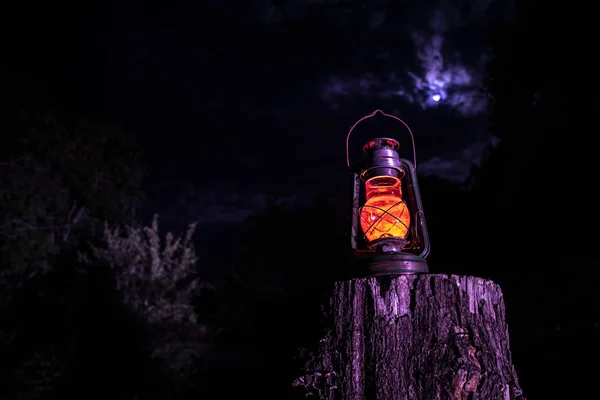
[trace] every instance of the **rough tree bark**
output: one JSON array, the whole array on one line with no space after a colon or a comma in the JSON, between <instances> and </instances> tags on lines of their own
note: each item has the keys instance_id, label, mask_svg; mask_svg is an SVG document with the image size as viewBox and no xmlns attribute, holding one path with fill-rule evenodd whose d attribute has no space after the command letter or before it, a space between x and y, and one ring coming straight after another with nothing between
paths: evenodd
<instances>
[{"instance_id":1,"label":"rough tree bark","mask_svg":"<svg viewBox=\"0 0 600 400\"><path fill-rule=\"evenodd\" d=\"M355 279L336 283L326 311L327 325L324 336L312 351L306 351L302 359L303 368L293 385L306 396L313 395L319 399L418 400L450 399L455 400L524 400L515 369L512 363L503 297L500 287L491 281L469 276L423 274L392 277L374 277Z\"/></svg>"}]
</instances>

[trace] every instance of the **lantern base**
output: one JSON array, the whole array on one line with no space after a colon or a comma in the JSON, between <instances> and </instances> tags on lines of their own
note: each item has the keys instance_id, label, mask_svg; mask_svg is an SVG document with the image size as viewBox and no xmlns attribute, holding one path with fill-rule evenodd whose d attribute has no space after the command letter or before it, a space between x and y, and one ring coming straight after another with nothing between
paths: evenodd
<instances>
[{"instance_id":1,"label":"lantern base","mask_svg":"<svg viewBox=\"0 0 600 400\"><path fill-rule=\"evenodd\" d=\"M367 272L369 276L394 275L428 273L429 271L427 263L424 258L414 254L406 253L390 253L386 254L374 254L365 258Z\"/></svg>"}]
</instances>

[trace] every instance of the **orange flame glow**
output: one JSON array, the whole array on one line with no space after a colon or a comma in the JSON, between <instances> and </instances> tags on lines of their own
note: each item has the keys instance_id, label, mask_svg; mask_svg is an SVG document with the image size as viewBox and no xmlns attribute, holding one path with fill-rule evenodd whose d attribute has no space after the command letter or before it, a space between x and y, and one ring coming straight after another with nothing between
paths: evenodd
<instances>
[{"instance_id":1,"label":"orange flame glow","mask_svg":"<svg viewBox=\"0 0 600 400\"><path fill-rule=\"evenodd\" d=\"M368 242L384 238L397 238L402 239L406 238L410 224L410 214L407 205L402 199L401 183L399 178L387 176L379 176L367 180L366 185L366 202L361 211L360 216L361 227L365 235Z\"/></svg>"}]
</instances>

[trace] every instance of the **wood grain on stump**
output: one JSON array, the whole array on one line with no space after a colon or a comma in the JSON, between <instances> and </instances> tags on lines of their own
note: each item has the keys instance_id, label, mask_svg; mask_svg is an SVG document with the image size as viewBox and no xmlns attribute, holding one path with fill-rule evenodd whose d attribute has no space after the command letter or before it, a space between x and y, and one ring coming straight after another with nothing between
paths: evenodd
<instances>
[{"instance_id":1,"label":"wood grain on stump","mask_svg":"<svg viewBox=\"0 0 600 400\"><path fill-rule=\"evenodd\" d=\"M293 384L303 394L321 399L431 400L440 399L467 400L524 399L511 358L503 297L500 287L491 281L469 276L435 275L426 274L391 277L370 277L337 282L334 286L326 312L327 328L321 340L303 359L303 369Z\"/></svg>"}]
</instances>

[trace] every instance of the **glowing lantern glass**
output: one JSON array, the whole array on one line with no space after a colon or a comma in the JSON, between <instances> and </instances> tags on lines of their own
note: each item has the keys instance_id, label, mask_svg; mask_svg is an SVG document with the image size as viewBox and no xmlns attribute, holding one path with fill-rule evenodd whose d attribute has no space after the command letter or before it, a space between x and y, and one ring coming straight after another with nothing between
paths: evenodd
<instances>
[{"instance_id":1,"label":"glowing lantern glass","mask_svg":"<svg viewBox=\"0 0 600 400\"><path fill-rule=\"evenodd\" d=\"M360 224L363 231L368 242L372 243L379 239L390 238L399 238L403 239L407 236L410 223L410 214L406 203L402 200L401 193L401 180L395 177L383 176L377 176L369 179L366 183L366 202L363 206L360 215Z\"/></svg>"},{"instance_id":2,"label":"glowing lantern glass","mask_svg":"<svg viewBox=\"0 0 600 400\"><path fill-rule=\"evenodd\" d=\"M429 272L425 259L429 253L429 239L417 181L415 164L399 156L399 142L387 137L373 139L362 147L366 158L359 165L351 165L349 153L349 141L351 133L360 122L379 113L402 122L412 136L410 129L403 121L396 117L377 110L355 123L348 134L347 141L347 163L351 173L352 183L352 209L351 246L354 254L358 259L365 260L370 275L418 273ZM415 155L413 138L413 159Z\"/></svg>"}]
</instances>

